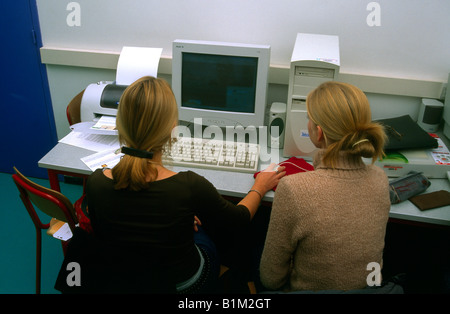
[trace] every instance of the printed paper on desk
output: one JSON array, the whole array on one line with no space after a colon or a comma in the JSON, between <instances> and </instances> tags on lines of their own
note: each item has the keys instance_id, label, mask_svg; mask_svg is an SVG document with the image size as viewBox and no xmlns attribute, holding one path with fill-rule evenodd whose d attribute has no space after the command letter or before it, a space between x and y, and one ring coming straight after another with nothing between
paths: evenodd
<instances>
[{"instance_id":1,"label":"printed paper on desk","mask_svg":"<svg viewBox=\"0 0 450 314\"><path fill-rule=\"evenodd\" d=\"M112 135L108 135L80 132L72 131L72 132L59 141L59 142L83 148L94 151L99 152L107 150L111 150L120 148L118 136Z\"/></svg>"},{"instance_id":2,"label":"printed paper on desk","mask_svg":"<svg viewBox=\"0 0 450 314\"><path fill-rule=\"evenodd\" d=\"M138 79L144 76L150 76L157 77L159 62L163 48L128 47L123 47L118 62L116 76L116 85L129 85Z\"/></svg>"},{"instance_id":3,"label":"printed paper on desk","mask_svg":"<svg viewBox=\"0 0 450 314\"><path fill-rule=\"evenodd\" d=\"M97 169L109 168L111 169L119 162L121 157L125 154L121 153L121 149L114 149L116 150L111 150L99 152L82 158L81 159L93 172Z\"/></svg>"}]
</instances>

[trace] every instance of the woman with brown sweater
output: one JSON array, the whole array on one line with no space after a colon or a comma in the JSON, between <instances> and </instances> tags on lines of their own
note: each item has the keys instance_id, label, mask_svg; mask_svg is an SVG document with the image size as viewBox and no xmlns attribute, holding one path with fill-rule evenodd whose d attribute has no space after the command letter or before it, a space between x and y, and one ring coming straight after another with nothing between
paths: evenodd
<instances>
[{"instance_id":1,"label":"woman with brown sweater","mask_svg":"<svg viewBox=\"0 0 450 314\"><path fill-rule=\"evenodd\" d=\"M349 290L363 288L367 285L367 279L372 269L368 270L368 264L374 262L382 265L385 232L390 206L388 178L383 170L373 165L366 165L361 157L370 158L374 161L382 156L386 137L382 126L372 122L369 103L363 92L354 86L336 82L328 82L321 85L307 96L307 107L309 119L308 127L311 140L319 149L313 161L315 170L284 177L277 186L265 245L260 265L260 274L262 283L267 289L288 291L311 290Z\"/></svg>"}]
</instances>

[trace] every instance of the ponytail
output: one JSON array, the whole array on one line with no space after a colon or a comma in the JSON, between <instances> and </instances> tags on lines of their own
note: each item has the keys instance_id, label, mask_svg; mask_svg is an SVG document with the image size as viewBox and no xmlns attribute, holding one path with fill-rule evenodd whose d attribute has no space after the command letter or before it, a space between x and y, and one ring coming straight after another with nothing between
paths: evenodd
<instances>
[{"instance_id":1,"label":"ponytail","mask_svg":"<svg viewBox=\"0 0 450 314\"><path fill-rule=\"evenodd\" d=\"M113 168L113 175L115 182L115 189L123 189L127 188L133 191L137 191L144 190L148 187L148 181L154 181L158 174L156 167L156 165L150 162L146 159L132 156L128 155L124 155L121 160L119 165ZM150 180L146 180L149 175Z\"/></svg>"},{"instance_id":2,"label":"ponytail","mask_svg":"<svg viewBox=\"0 0 450 314\"><path fill-rule=\"evenodd\" d=\"M135 191L143 190L148 188L148 182L156 181L158 174L157 163L148 157L162 152L164 147L170 140L172 130L178 120L178 111L175 98L169 84L164 80L152 77L143 77L127 87L120 99L116 122L120 143L126 145L128 153L124 155L118 164L111 170L115 183L115 189L129 189ZM140 150L140 154L132 153Z\"/></svg>"},{"instance_id":3,"label":"ponytail","mask_svg":"<svg viewBox=\"0 0 450 314\"><path fill-rule=\"evenodd\" d=\"M323 163L334 166L334 162L339 156L339 151L345 151L352 156L356 157L371 158L373 163L384 156L383 148L386 140L386 135L383 128L380 124L371 122L359 130L347 134L339 140L328 145L325 151L323 158Z\"/></svg>"}]
</instances>

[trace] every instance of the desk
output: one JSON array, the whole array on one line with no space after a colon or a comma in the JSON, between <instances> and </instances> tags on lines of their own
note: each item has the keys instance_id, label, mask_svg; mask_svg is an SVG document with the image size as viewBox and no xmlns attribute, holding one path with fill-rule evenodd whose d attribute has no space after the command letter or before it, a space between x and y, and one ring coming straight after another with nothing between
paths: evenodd
<instances>
[{"instance_id":1,"label":"desk","mask_svg":"<svg viewBox=\"0 0 450 314\"><path fill-rule=\"evenodd\" d=\"M49 179L51 188L59 191L59 183L56 175L60 174L82 177L88 177L92 172L80 159L96 152L63 143L58 143L55 147L44 156L38 163L39 166L47 169L49 174ZM252 174L244 173L212 170L174 166L171 169L176 172L191 170L203 176L211 182L222 195L227 196L241 198L245 196L253 184L254 180ZM442 207L425 211L421 211L409 201L404 202L391 206L390 217L400 220L439 225L450 226L450 206ZM424 192L427 193L439 190L450 190L450 182L446 179L430 179L432 185ZM274 191L269 191L265 196L263 200L267 202L273 202ZM260 168L264 169L267 164L262 164Z\"/></svg>"}]
</instances>

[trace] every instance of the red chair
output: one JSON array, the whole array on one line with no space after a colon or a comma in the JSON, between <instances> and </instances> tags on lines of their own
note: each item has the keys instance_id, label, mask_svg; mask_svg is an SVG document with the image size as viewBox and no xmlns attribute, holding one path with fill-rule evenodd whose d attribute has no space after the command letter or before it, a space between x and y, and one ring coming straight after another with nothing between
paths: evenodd
<instances>
[{"instance_id":1,"label":"red chair","mask_svg":"<svg viewBox=\"0 0 450 314\"><path fill-rule=\"evenodd\" d=\"M67 222L73 234L78 221L78 219L73 205L67 197L60 193L35 183L28 179L15 168L15 173L12 177L20 193L20 197L26 208L35 226L36 232L36 293L40 294L41 270L41 230L45 229L50 236L56 231L54 229L63 222ZM44 224L39 217L35 208L37 208L52 218L52 222ZM63 252L68 241L62 241Z\"/></svg>"}]
</instances>

